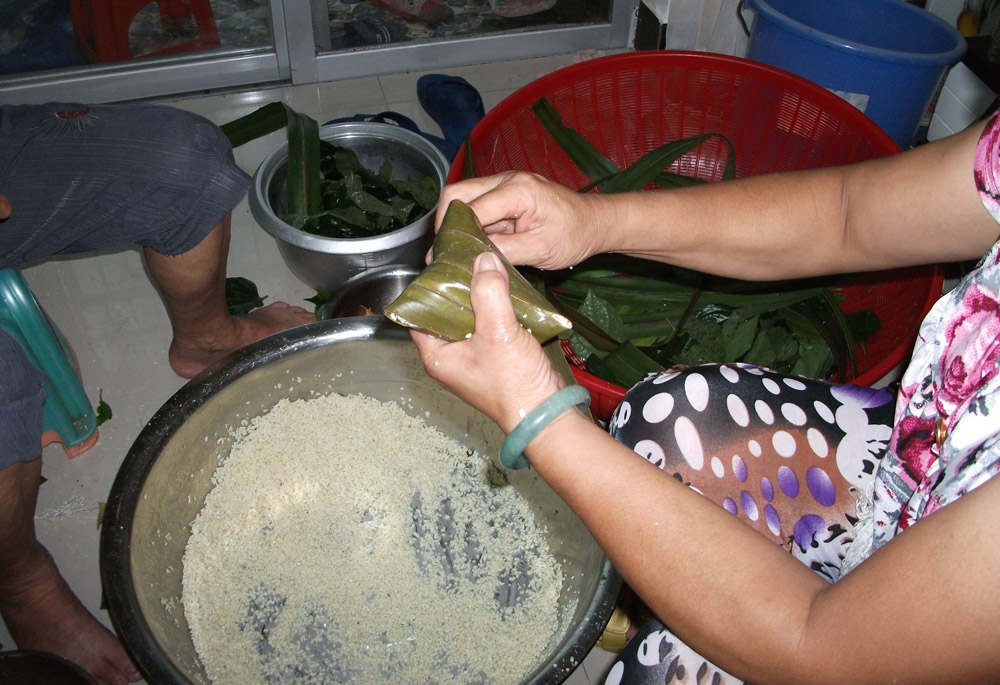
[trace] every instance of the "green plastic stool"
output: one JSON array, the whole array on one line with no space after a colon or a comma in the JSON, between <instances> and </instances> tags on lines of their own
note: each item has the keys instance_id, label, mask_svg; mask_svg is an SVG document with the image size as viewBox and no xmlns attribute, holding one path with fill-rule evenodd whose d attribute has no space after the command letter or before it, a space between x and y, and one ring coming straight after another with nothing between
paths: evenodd
<instances>
[{"instance_id":1,"label":"green plastic stool","mask_svg":"<svg viewBox=\"0 0 1000 685\"><path fill-rule=\"evenodd\" d=\"M0 325L19 341L31 362L46 374L47 398L43 405L43 428L42 447L54 442L60 442L69 457L74 457L84 452L96 443L98 437L96 415L83 388L72 350L63 335L42 309L18 269L0 269Z\"/></svg>"}]
</instances>

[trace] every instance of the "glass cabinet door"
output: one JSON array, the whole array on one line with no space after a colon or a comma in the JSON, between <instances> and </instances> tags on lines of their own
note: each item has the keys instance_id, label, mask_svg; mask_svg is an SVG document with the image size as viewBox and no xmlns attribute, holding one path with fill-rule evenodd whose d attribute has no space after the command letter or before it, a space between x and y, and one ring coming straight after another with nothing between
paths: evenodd
<instances>
[{"instance_id":1,"label":"glass cabinet door","mask_svg":"<svg viewBox=\"0 0 1000 685\"><path fill-rule=\"evenodd\" d=\"M121 101L258 84L289 82L298 84L561 54L584 50L626 47L635 0L0 0L0 102L87 101Z\"/></svg>"},{"instance_id":2,"label":"glass cabinet door","mask_svg":"<svg viewBox=\"0 0 1000 685\"><path fill-rule=\"evenodd\" d=\"M310 16L316 52L316 79L321 80L391 73L551 55L591 49L625 48L627 42L634 2L630 0L311 0ZM289 23L301 20L288 16Z\"/></svg>"},{"instance_id":3,"label":"glass cabinet door","mask_svg":"<svg viewBox=\"0 0 1000 685\"><path fill-rule=\"evenodd\" d=\"M284 79L290 74L280 0L56 0L0 0L0 97L4 102L52 100L121 100Z\"/></svg>"}]
</instances>

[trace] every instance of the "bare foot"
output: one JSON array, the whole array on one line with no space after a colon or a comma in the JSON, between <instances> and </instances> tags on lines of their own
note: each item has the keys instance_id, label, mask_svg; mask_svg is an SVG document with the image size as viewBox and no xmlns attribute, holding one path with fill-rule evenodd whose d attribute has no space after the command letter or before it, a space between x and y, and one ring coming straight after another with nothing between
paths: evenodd
<instances>
[{"instance_id":1,"label":"bare foot","mask_svg":"<svg viewBox=\"0 0 1000 685\"><path fill-rule=\"evenodd\" d=\"M228 354L248 344L272 334L315 321L316 317L314 313L300 307L278 301L239 317L231 317L231 328L227 331L219 331L209 340L183 340L176 333L169 350L169 361L174 371L183 378L192 378L209 366Z\"/></svg>"},{"instance_id":2,"label":"bare foot","mask_svg":"<svg viewBox=\"0 0 1000 685\"><path fill-rule=\"evenodd\" d=\"M19 649L42 651L59 655L72 661L87 671L102 685L123 685L140 680L141 676L117 638L87 610L66 584L50 555L45 554L47 560L24 587L0 602L0 612L10 633Z\"/></svg>"}]
</instances>

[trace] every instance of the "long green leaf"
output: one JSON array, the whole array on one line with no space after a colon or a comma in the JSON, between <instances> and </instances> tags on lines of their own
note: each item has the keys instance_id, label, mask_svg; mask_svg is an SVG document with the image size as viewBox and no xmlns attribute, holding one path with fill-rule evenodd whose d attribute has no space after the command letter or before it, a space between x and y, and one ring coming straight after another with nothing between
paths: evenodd
<instances>
[{"instance_id":1,"label":"long green leaf","mask_svg":"<svg viewBox=\"0 0 1000 685\"><path fill-rule=\"evenodd\" d=\"M614 177L602 184L601 191L607 193L626 192L644 189L650 182L656 182L662 185L686 185L677 179L686 178L678 175L668 175L664 170L684 155L716 136L725 142L729 149L722 180L730 180L735 178L735 157L732 146L728 139L720 134L709 133L680 140L665 144L647 153ZM701 179L690 179L687 185L697 184Z\"/></svg>"},{"instance_id":2,"label":"long green leaf","mask_svg":"<svg viewBox=\"0 0 1000 685\"><path fill-rule=\"evenodd\" d=\"M598 361L588 360L588 368L594 368L598 371L602 366L607 369L614 381L626 387L632 386L649 373L662 372L663 366L645 354L630 342L623 342L615 350Z\"/></svg>"},{"instance_id":3,"label":"long green leaf","mask_svg":"<svg viewBox=\"0 0 1000 685\"><path fill-rule=\"evenodd\" d=\"M234 148L273 132L285 127L287 122L286 107L283 103L274 102L263 106L251 113L221 125L220 129Z\"/></svg>"},{"instance_id":4,"label":"long green leaf","mask_svg":"<svg viewBox=\"0 0 1000 685\"><path fill-rule=\"evenodd\" d=\"M547 98L541 97L533 106L533 110L545 128L583 173L595 183L600 183L620 172L619 168L575 130L563 124L561 117Z\"/></svg>"},{"instance_id":5,"label":"long green leaf","mask_svg":"<svg viewBox=\"0 0 1000 685\"><path fill-rule=\"evenodd\" d=\"M464 149L464 153L463 168L464 178L473 178L478 177L478 174L473 156L473 152L471 144L471 139L467 136L463 143Z\"/></svg>"},{"instance_id":6,"label":"long green leaf","mask_svg":"<svg viewBox=\"0 0 1000 685\"><path fill-rule=\"evenodd\" d=\"M297 112L286 106L288 137L287 188L287 211L291 214L313 215L319 213L322 209L320 161L320 146L317 122L306 115Z\"/></svg>"},{"instance_id":7,"label":"long green leaf","mask_svg":"<svg viewBox=\"0 0 1000 685\"><path fill-rule=\"evenodd\" d=\"M716 134L705 134L689 138L667 143L647 153L633 163L628 167L601 185L601 192L608 193L614 193L640 190L648 185L665 169L685 154L693 150Z\"/></svg>"}]
</instances>

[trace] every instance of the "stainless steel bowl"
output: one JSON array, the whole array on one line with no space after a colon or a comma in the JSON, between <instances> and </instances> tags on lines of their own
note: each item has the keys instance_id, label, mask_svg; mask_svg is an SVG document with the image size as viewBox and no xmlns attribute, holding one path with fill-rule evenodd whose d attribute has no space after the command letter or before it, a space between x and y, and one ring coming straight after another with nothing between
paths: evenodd
<instances>
[{"instance_id":1,"label":"stainless steel bowl","mask_svg":"<svg viewBox=\"0 0 1000 685\"><path fill-rule=\"evenodd\" d=\"M352 277L335 291L321 310L321 319L356 316L383 315L386 307L395 300L420 273L420 268L401 265L389 265L368 270Z\"/></svg>"},{"instance_id":2,"label":"stainless steel bowl","mask_svg":"<svg viewBox=\"0 0 1000 685\"><path fill-rule=\"evenodd\" d=\"M111 621L149 683L171 685L208 682L193 645L181 603L183 555L192 524L210 491L215 468L228 454L233 441L229 428L267 412L282 398L310 397L315 392L359 393L385 401L393 401L451 437L488 454L497 454L504 436L492 421L443 389L426 374L406 331L383 317L352 317L321 321L266 338L229 356L184 386L148 422L126 456L110 492L102 526L100 556L101 577ZM548 637L548 653L523 683L562 683L594 646L612 612L621 580L583 524L532 469L508 472L509 479L528 500L547 528L549 547L562 565L564 578L559 601L564 632ZM548 347L549 357L566 374L566 363L557 345ZM336 565L331 561L331 578L337 578Z\"/></svg>"},{"instance_id":3,"label":"stainless steel bowl","mask_svg":"<svg viewBox=\"0 0 1000 685\"><path fill-rule=\"evenodd\" d=\"M284 142L266 157L256 171L247 201L253 217L275 240L280 254L292 273L306 285L331 292L349 278L368 269L390 264L422 265L433 238L433 209L418 221L392 232L371 238L337 239L313 235L295 228L278 218L273 208L283 207L287 170L288 148ZM342 122L322 126L319 133L322 139L354 151L366 167L377 171L386 158L392 163L396 177L410 180L433 175L443 187L448 171L448 162L436 147L417 133L389 124L369 122Z\"/></svg>"}]
</instances>

